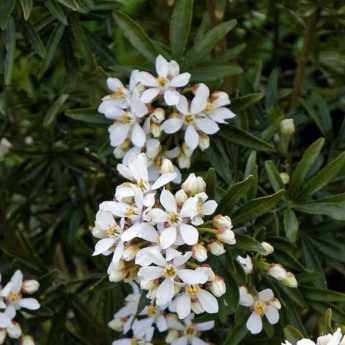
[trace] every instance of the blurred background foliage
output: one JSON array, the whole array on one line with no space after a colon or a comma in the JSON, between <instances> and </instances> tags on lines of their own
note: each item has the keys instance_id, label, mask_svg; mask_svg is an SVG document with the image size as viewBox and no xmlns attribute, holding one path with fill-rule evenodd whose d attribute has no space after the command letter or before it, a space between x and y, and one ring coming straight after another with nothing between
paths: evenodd
<instances>
[{"instance_id":1,"label":"blurred background foliage","mask_svg":"<svg viewBox=\"0 0 345 345\"><path fill-rule=\"evenodd\" d=\"M247 337L235 285L246 279L235 266L232 252L224 264L234 284L228 305L223 305L212 343L234 345L245 337L245 343L279 343L283 333L290 338L327 329L332 323L345 324L345 265L345 157L343 151L345 147L345 3L340 0L261 1L237 0L178 0L95 0L0 0L0 75L3 81L0 93L0 137L6 137L13 145L11 152L0 161L0 225L1 271L7 276L17 267L40 280L42 309L29 318L28 329L41 344L109 344L115 337L106 325L122 302L127 287L108 283L103 258L91 258L92 239L89 229L100 201L112 198L115 186L120 179L116 172L116 163L108 143L107 122L96 110L102 96L106 93L105 80L108 75L126 78L132 68L153 69L152 62L157 53L176 59L198 81L205 81L213 88L222 88L231 95L233 109L238 115L232 124L223 128L214 138L210 149L194 158L191 170L206 177L223 213L231 215L237 227L246 225L246 231L254 238L242 240L242 246L254 252L260 250L255 239L269 241L276 249L273 258L297 274L301 287L293 290L269 284L283 301L282 327L267 328L260 337ZM295 128L286 125L286 118L294 118ZM261 275L262 282L267 282L267 276Z\"/></svg>"}]
</instances>

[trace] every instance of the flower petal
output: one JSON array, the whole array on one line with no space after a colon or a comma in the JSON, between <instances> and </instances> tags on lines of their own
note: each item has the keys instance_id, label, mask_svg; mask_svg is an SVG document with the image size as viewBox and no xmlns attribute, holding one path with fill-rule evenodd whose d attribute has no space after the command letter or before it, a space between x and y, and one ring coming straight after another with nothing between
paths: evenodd
<instances>
[{"instance_id":1,"label":"flower petal","mask_svg":"<svg viewBox=\"0 0 345 345\"><path fill-rule=\"evenodd\" d=\"M135 125L134 123L132 134L131 136L131 140L134 145L138 147L143 147L145 143L146 139L146 135L142 127L137 123Z\"/></svg>"},{"instance_id":2,"label":"flower petal","mask_svg":"<svg viewBox=\"0 0 345 345\"><path fill-rule=\"evenodd\" d=\"M169 212L177 212L177 207L176 200L173 194L169 191L165 189L162 190L160 197L160 202L165 209Z\"/></svg>"},{"instance_id":3,"label":"flower petal","mask_svg":"<svg viewBox=\"0 0 345 345\"><path fill-rule=\"evenodd\" d=\"M40 308L40 304L39 303L36 299L32 298L23 298L17 303L22 307L31 310L36 310Z\"/></svg>"},{"instance_id":4,"label":"flower petal","mask_svg":"<svg viewBox=\"0 0 345 345\"><path fill-rule=\"evenodd\" d=\"M171 134L176 132L181 129L182 125L183 127L183 123L182 119L178 118L171 118L165 121L164 122L161 127L164 132L168 134Z\"/></svg>"},{"instance_id":5,"label":"flower petal","mask_svg":"<svg viewBox=\"0 0 345 345\"><path fill-rule=\"evenodd\" d=\"M189 110L188 101L186 97L182 95L180 95L179 101L176 106L177 110L183 114L185 114L189 113Z\"/></svg>"},{"instance_id":6,"label":"flower petal","mask_svg":"<svg viewBox=\"0 0 345 345\"><path fill-rule=\"evenodd\" d=\"M95 249L92 255L95 256L103 253L107 251L114 245L115 241L113 238L105 238L98 241L95 246Z\"/></svg>"},{"instance_id":7,"label":"flower petal","mask_svg":"<svg viewBox=\"0 0 345 345\"><path fill-rule=\"evenodd\" d=\"M123 88L123 85L121 81L117 78L107 78L106 84L107 82L107 86L111 91L115 91L119 88Z\"/></svg>"},{"instance_id":8,"label":"flower petal","mask_svg":"<svg viewBox=\"0 0 345 345\"><path fill-rule=\"evenodd\" d=\"M279 314L278 310L271 305L267 306L265 313L266 318L268 319L269 323L273 325L277 323L279 320Z\"/></svg>"},{"instance_id":9,"label":"flower petal","mask_svg":"<svg viewBox=\"0 0 345 345\"><path fill-rule=\"evenodd\" d=\"M169 303L172 299L175 293L174 284L173 280L166 278L160 285L157 290L156 295L156 299L157 305L162 306L163 306Z\"/></svg>"},{"instance_id":10,"label":"flower petal","mask_svg":"<svg viewBox=\"0 0 345 345\"><path fill-rule=\"evenodd\" d=\"M174 340L171 344L172 345L187 345L188 341L188 338L185 336L178 338Z\"/></svg>"},{"instance_id":11,"label":"flower petal","mask_svg":"<svg viewBox=\"0 0 345 345\"><path fill-rule=\"evenodd\" d=\"M214 134L219 131L219 127L216 122L208 118L202 118L196 120L196 125L198 129L207 134L211 134L210 135Z\"/></svg>"},{"instance_id":12,"label":"flower petal","mask_svg":"<svg viewBox=\"0 0 345 345\"><path fill-rule=\"evenodd\" d=\"M201 289L198 294L198 298L203 309L208 313L218 313L219 309L218 302L216 298L209 292L207 290Z\"/></svg>"},{"instance_id":13,"label":"flower petal","mask_svg":"<svg viewBox=\"0 0 345 345\"><path fill-rule=\"evenodd\" d=\"M160 244L162 249L166 249L172 246L176 240L176 228L174 227L168 227L161 232L160 237Z\"/></svg>"},{"instance_id":14,"label":"flower petal","mask_svg":"<svg viewBox=\"0 0 345 345\"><path fill-rule=\"evenodd\" d=\"M184 242L185 243L189 245L194 245L198 242L199 234L197 229L191 225L187 224L181 224L179 228L180 233L182 238Z\"/></svg>"},{"instance_id":15,"label":"flower petal","mask_svg":"<svg viewBox=\"0 0 345 345\"><path fill-rule=\"evenodd\" d=\"M112 260L113 263L116 264L119 262L123 254L124 250L124 243L121 241L120 240L116 247L114 253Z\"/></svg>"},{"instance_id":16,"label":"flower petal","mask_svg":"<svg viewBox=\"0 0 345 345\"><path fill-rule=\"evenodd\" d=\"M202 214L205 215L212 215L215 211L218 205L216 201L212 200L209 200L205 202L202 207Z\"/></svg>"},{"instance_id":17,"label":"flower petal","mask_svg":"<svg viewBox=\"0 0 345 345\"><path fill-rule=\"evenodd\" d=\"M208 321L204 322L195 324L196 329L200 331L207 331L213 328L214 328L215 322L216 321Z\"/></svg>"},{"instance_id":18,"label":"flower petal","mask_svg":"<svg viewBox=\"0 0 345 345\"><path fill-rule=\"evenodd\" d=\"M172 89L169 89L164 92L164 99L167 105L171 106L176 105L179 101L180 95L176 90Z\"/></svg>"},{"instance_id":19,"label":"flower petal","mask_svg":"<svg viewBox=\"0 0 345 345\"><path fill-rule=\"evenodd\" d=\"M124 142L128 135L129 129L129 125L116 122L108 128L108 131L110 135L110 138L111 146L115 147L122 144Z\"/></svg>"},{"instance_id":20,"label":"flower petal","mask_svg":"<svg viewBox=\"0 0 345 345\"><path fill-rule=\"evenodd\" d=\"M270 289L265 289L261 291L258 294L260 301L267 302L273 299L274 297L273 291Z\"/></svg>"},{"instance_id":21,"label":"flower petal","mask_svg":"<svg viewBox=\"0 0 345 345\"><path fill-rule=\"evenodd\" d=\"M146 267L142 267L138 272L138 276L145 281L146 280L153 280L157 279L161 277L164 271L163 268L154 266L150 266Z\"/></svg>"},{"instance_id":22,"label":"flower petal","mask_svg":"<svg viewBox=\"0 0 345 345\"><path fill-rule=\"evenodd\" d=\"M175 87L183 87L189 83L191 76L191 74L186 72L181 74L180 74L176 76L171 80L170 85L170 86Z\"/></svg>"},{"instance_id":23,"label":"flower petal","mask_svg":"<svg viewBox=\"0 0 345 345\"><path fill-rule=\"evenodd\" d=\"M208 275L204 270L182 269L178 271L178 275L183 282L190 285L198 284L202 284L206 283L208 279Z\"/></svg>"},{"instance_id":24,"label":"flower petal","mask_svg":"<svg viewBox=\"0 0 345 345\"><path fill-rule=\"evenodd\" d=\"M191 104L191 113L194 114L198 114L202 112L206 108L208 101L209 100L205 97L201 96L196 96L192 99Z\"/></svg>"},{"instance_id":25,"label":"flower petal","mask_svg":"<svg viewBox=\"0 0 345 345\"><path fill-rule=\"evenodd\" d=\"M127 204L121 202L111 201L104 201L106 202L102 202L99 206L99 209L104 211L108 211L110 212L114 215L120 217L124 217L126 214L129 208Z\"/></svg>"},{"instance_id":26,"label":"flower petal","mask_svg":"<svg viewBox=\"0 0 345 345\"><path fill-rule=\"evenodd\" d=\"M11 278L12 287L11 291L16 293L20 291L22 287L23 277L23 275L21 271L19 270L17 270L13 275Z\"/></svg>"},{"instance_id":27,"label":"flower petal","mask_svg":"<svg viewBox=\"0 0 345 345\"><path fill-rule=\"evenodd\" d=\"M186 318L190 313L191 311L191 299L188 295L184 294L182 294L175 299L176 307L176 311L178 315L179 318L182 319Z\"/></svg>"},{"instance_id":28,"label":"flower petal","mask_svg":"<svg viewBox=\"0 0 345 345\"><path fill-rule=\"evenodd\" d=\"M141 101L147 104L152 102L154 98L156 98L160 92L160 89L158 88L150 88L146 90L142 93L140 100L141 98Z\"/></svg>"},{"instance_id":29,"label":"flower petal","mask_svg":"<svg viewBox=\"0 0 345 345\"><path fill-rule=\"evenodd\" d=\"M157 79L151 74L147 72L140 72L138 76L138 78L139 82L145 86L150 87L158 87L159 85Z\"/></svg>"},{"instance_id":30,"label":"flower petal","mask_svg":"<svg viewBox=\"0 0 345 345\"><path fill-rule=\"evenodd\" d=\"M159 223L166 222L168 217L166 212L159 208L155 208L150 211L150 215L153 223Z\"/></svg>"},{"instance_id":31,"label":"flower petal","mask_svg":"<svg viewBox=\"0 0 345 345\"><path fill-rule=\"evenodd\" d=\"M209 115L212 120L219 123L226 123L226 121L224 120L230 119L236 116L232 111L224 107L222 107L217 109L216 109L210 114Z\"/></svg>"},{"instance_id":32,"label":"flower petal","mask_svg":"<svg viewBox=\"0 0 345 345\"><path fill-rule=\"evenodd\" d=\"M260 316L254 312L252 312L252 313L248 319L246 325L247 329L249 330L251 334L257 334L261 332L262 330L262 320Z\"/></svg>"},{"instance_id":33,"label":"flower petal","mask_svg":"<svg viewBox=\"0 0 345 345\"><path fill-rule=\"evenodd\" d=\"M160 188L168 183L172 181L176 178L176 174L175 172L173 173L167 173L162 175L155 181L151 187L151 189L155 190L156 189Z\"/></svg>"},{"instance_id":34,"label":"flower petal","mask_svg":"<svg viewBox=\"0 0 345 345\"><path fill-rule=\"evenodd\" d=\"M162 77L166 78L168 74L168 70L169 66L167 61L162 55L158 55L155 62L155 66L157 74L161 77Z\"/></svg>"},{"instance_id":35,"label":"flower petal","mask_svg":"<svg viewBox=\"0 0 345 345\"><path fill-rule=\"evenodd\" d=\"M208 343L207 343L201 339L197 337L193 336L192 338L191 345L208 345Z\"/></svg>"},{"instance_id":36,"label":"flower petal","mask_svg":"<svg viewBox=\"0 0 345 345\"><path fill-rule=\"evenodd\" d=\"M189 125L186 130L184 139L189 148L194 151L198 145L199 143L199 136L193 125Z\"/></svg>"}]
</instances>

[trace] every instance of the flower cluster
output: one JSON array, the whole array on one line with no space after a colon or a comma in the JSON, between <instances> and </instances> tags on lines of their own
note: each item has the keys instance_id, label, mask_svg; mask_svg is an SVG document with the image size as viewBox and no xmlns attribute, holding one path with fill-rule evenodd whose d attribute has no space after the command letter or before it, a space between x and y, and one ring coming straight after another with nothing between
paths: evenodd
<instances>
[{"instance_id":1,"label":"flower cluster","mask_svg":"<svg viewBox=\"0 0 345 345\"><path fill-rule=\"evenodd\" d=\"M31 295L39 289L39 283L35 280L23 280L23 276L22 272L18 270L13 275L8 283L3 286L0 284L0 309L3 310L0 314L0 344L3 344L7 336L13 339L17 339L21 338L22 343L33 345L34 341L30 336L26 335L22 337L22 330L19 323L15 319L18 310L25 309L32 310L36 310L40 308L40 304L35 298L29 297L24 297L25 294ZM0 282L1 284L1 275L0 277Z\"/></svg>"},{"instance_id":2,"label":"flower cluster","mask_svg":"<svg viewBox=\"0 0 345 345\"><path fill-rule=\"evenodd\" d=\"M345 335L343 335L340 328L339 328L332 334L328 334L321 336L319 336L315 343L313 340L306 338L301 339L297 341L296 345L344 345L345 343ZM282 345L292 345L289 341L285 341Z\"/></svg>"},{"instance_id":3,"label":"flower cluster","mask_svg":"<svg viewBox=\"0 0 345 345\"><path fill-rule=\"evenodd\" d=\"M211 93L206 84L189 85L191 75L188 73L180 73L180 66L174 61L168 61L160 55L156 59L156 75L136 70L131 73L129 83L126 87L118 78L108 78L107 85L112 93L103 98L98 111L114 122L109 128L110 144L115 148L114 153L116 158L123 159L124 164L141 152L145 152L149 160L150 174L154 180L162 168L162 164L165 158L176 159L178 165L181 169L190 167L190 161L193 151L198 147L202 150L209 148L209 136L214 134L220 129L218 124L222 124L236 115L225 107L230 104L229 96L224 92L219 91Z\"/></svg>"}]
</instances>

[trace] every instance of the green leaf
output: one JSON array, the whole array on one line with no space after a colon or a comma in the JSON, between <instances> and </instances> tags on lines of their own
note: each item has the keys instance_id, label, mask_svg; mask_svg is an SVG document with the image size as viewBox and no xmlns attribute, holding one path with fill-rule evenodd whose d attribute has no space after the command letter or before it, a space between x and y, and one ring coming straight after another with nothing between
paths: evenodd
<instances>
[{"instance_id":1,"label":"green leaf","mask_svg":"<svg viewBox=\"0 0 345 345\"><path fill-rule=\"evenodd\" d=\"M58 97L58 98L51 106L48 110L45 117L43 121L43 127L45 128L49 128L55 121L56 117L61 110L62 107L67 99L68 99L69 95L65 94L63 94Z\"/></svg>"},{"instance_id":2,"label":"green leaf","mask_svg":"<svg viewBox=\"0 0 345 345\"><path fill-rule=\"evenodd\" d=\"M206 33L201 39L197 41L194 45L187 53L185 58L186 66L190 66L194 64L199 61L207 55L219 42L221 40L234 28L237 22L236 20L231 20L226 22L219 24L211 30Z\"/></svg>"},{"instance_id":3,"label":"green leaf","mask_svg":"<svg viewBox=\"0 0 345 345\"><path fill-rule=\"evenodd\" d=\"M334 219L339 220L345 220L345 193L329 196L318 200L314 202L310 202L302 204L296 204L292 206L298 211L309 214L326 215Z\"/></svg>"},{"instance_id":4,"label":"green leaf","mask_svg":"<svg viewBox=\"0 0 345 345\"><path fill-rule=\"evenodd\" d=\"M256 240L251 236L237 234L236 236L237 240L236 247L241 250L246 251L252 251L257 252L261 254L265 254L265 250L262 246L261 243Z\"/></svg>"},{"instance_id":5,"label":"green leaf","mask_svg":"<svg viewBox=\"0 0 345 345\"><path fill-rule=\"evenodd\" d=\"M245 337L247 335L248 331L244 322L243 324L241 324L231 328L227 335L223 345L236 345L240 343Z\"/></svg>"},{"instance_id":6,"label":"green leaf","mask_svg":"<svg viewBox=\"0 0 345 345\"><path fill-rule=\"evenodd\" d=\"M232 185L226 192L220 201L217 210L217 212L222 213L230 212L237 201L238 201L242 198L246 198L249 190L252 186L254 181L254 176L251 175L244 179L244 180Z\"/></svg>"},{"instance_id":7,"label":"green leaf","mask_svg":"<svg viewBox=\"0 0 345 345\"><path fill-rule=\"evenodd\" d=\"M280 200L284 194L283 190L278 192L271 195L257 198L252 200L245 205L240 208L232 214L232 219L233 223L237 226L248 222L268 212L273 209Z\"/></svg>"},{"instance_id":8,"label":"green leaf","mask_svg":"<svg viewBox=\"0 0 345 345\"><path fill-rule=\"evenodd\" d=\"M99 125L111 124L111 121L107 119L102 115L98 113L96 108L81 108L77 109L69 109L64 112L65 115L70 118L74 120L75 120L92 124L101 124Z\"/></svg>"},{"instance_id":9,"label":"green leaf","mask_svg":"<svg viewBox=\"0 0 345 345\"><path fill-rule=\"evenodd\" d=\"M216 172L214 168L209 168L205 177L206 187L206 192L210 199L211 198L215 198L216 193L217 179Z\"/></svg>"},{"instance_id":10,"label":"green leaf","mask_svg":"<svg viewBox=\"0 0 345 345\"><path fill-rule=\"evenodd\" d=\"M33 0L20 0L20 2L23 12L23 16L26 22L29 18L32 10L33 4Z\"/></svg>"},{"instance_id":11,"label":"green leaf","mask_svg":"<svg viewBox=\"0 0 345 345\"><path fill-rule=\"evenodd\" d=\"M343 293L325 289L321 289L309 287L301 287L301 289L305 298L310 300L322 302L335 302L344 303L345 301L345 294Z\"/></svg>"},{"instance_id":12,"label":"green leaf","mask_svg":"<svg viewBox=\"0 0 345 345\"><path fill-rule=\"evenodd\" d=\"M274 147L267 142L257 137L242 129L235 127L231 125L224 125L221 129L219 134L223 139L236 144L256 150L261 151L265 151L267 152L274 151Z\"/></svg>"},{"instance_id":13,"label":"green leaf","mask_svg":"<svg viewBox=\"0 0 345 345\"><path fill-rule=\"evenodd\" d=\"M170 44L173 56L178 60L180 59L184 52L187 44L191 28L191 24L193 15L193 0L178 0L174 8L171 19L170 24Z\"/></svg>"},{"instance_id":14,"label":"green leaf","mask_svg":"<svg viewBox=\"0 0 345 345\"><path fill-rule=\"evenodd\" d=\"M291 325L289 325L284 328L284 335L287 340L292 343L296 343L299 340L303 338L304 338L302 333L296 328Z\"/></svg>"},{"instance_id":15,"label":"green leaf","mask_svg":"<svg viewBox=\"0 0 345 345\"><path fill-rule=\"evenodd\" d=\"M119 11L114 14L116 21L123 33L128 39L135 48L145 57L150 61L153 62L157 54L153 43L147 34L141 26L127 15Z\"/></svg>"},{"instance_id":16,"label":"green leaf","mask_svg":"<svg viewBox=\"0 0 345 345\"><path fill-rule=\"evenodd\" d=\"M299 223L295 213L292 209L288 208L284 210L284 214L283 218L284 222L284 227L286 235L289 240L294 243L296 241L298 229L299 227Z\"/></svg>"},{"instance_id":17,"label":"green leaf","mask_svg":"<svg viewBox=\"0 0 345 345\"><path fill-rule=\"evenodd\" d=\"M264 96L264 94L262 93L251 93L253 94L248 94L244 96L239 97L232 99L231 106L231 107L235 112L239 112L244 110L260 101Z\"/></svg>"},{"instance_id":18,"label":"green leaf","mask_svg":"<svg viewBox=\"0 0 345 345\"><path fill-rule=\"evenodd\" d=\"M1 0L0 3L0 26L1 30L4 30L7 26L10 19L10 17L15 6L15 0Z\"/></svg>"},{"instance_id":19,"label":"green leaf","mask_svg":"<svg viewBox=\"0 0 345 345\"><path fill-rule=\"evenodd\" d=\"M345 166L345 152L339 154L336 158L329 163L315 175L308 180L301 189L300 193L298 195L302 200L308 197L324 187L334 179Z\"/></svg>"},{"instance_id":20,"label":"green leaf","mask_svg":"<svg viewBox=\"0 0 345 345\"><path fill-rule=\"evenodd\" d=\"M51 14L63 24L66 26L68 25L68 21L63 9L56 1L52 0L47 0L45 3L45 5L48 9Z\"/></svg>"},{"instance_id":21,"label":"green leaf","mask_svg":"<svg viewBox=\"0 0 345 345\"><path fill-rule=\"evenodd\" d=\"M318 239L309 237L309 238L312 243L317 249L320 252L325 256L335 261L345 263L345 247L344 243L340 242L336 239L329 238L325 238L325 236L322 236L324 237Z\"/></svg>"},{"instance_id":22,"label":"green leaf","mask_svg":"<svg viewBox=\"0 0 345 345\"><path fill-rule=\"evenodd\" d=\"M16 33L16 29L14 20L11 17L4 33L5 41L5 45L6 51L4 69L4 82L6 86L11 84L13 68L15 55L16 43L16 39L15 35Z\"/></svg>"},{"instance_id":23,"label":"green leaf","mask_svg":"<svg viewBox=\"0 0 345 345\"><path fill-rule=\"evenodd\" d=\"M304 153L302 158L297 165L294 170L291 177L291 181L289 185L289 194L293 197L297 195L304 183L305 178L308 173L312 167L318 157L325 142L324 138L321 138L312 143Z\"/></svg>"},{"instance_id":24,"label":"green leaf","mask_svg":"<svg viewBox=\"0 0 345 345\"><path fill-rule=\"evenodd\" d=\"M280 177L279 171L273 162L274 161L265 161L264 165L265 167L266 173L274 191L276 192L279 190L284 189L284 185Z\"/></svg>"},{"instance_id":25,"label":"green leaf","mask_svg":"<svg viewBox=\"0 0 345 345\"><path fill-rule=\"evenodd\" d=\"M40 37L34 27L29 23L25 22L23 26L23 35L27 36L28 39L33 48L37 53L37 54L43 58L46 54L46 49Z\"/></svg>"},{"instance_id":26,"label":"green leaf","mask_svg":"<svg viewBox=\"0 0 345 345\"><path fill-rule=\"evenodd\" d=\"M190 72L192 76L191 79L195 81L212 81L225 78L225 77L237 75L241 74L243 72L242 68L236 65L210 65L212 66L199 67L195 69L192 69L188 72Z\"/></svg>"}]
</instances>

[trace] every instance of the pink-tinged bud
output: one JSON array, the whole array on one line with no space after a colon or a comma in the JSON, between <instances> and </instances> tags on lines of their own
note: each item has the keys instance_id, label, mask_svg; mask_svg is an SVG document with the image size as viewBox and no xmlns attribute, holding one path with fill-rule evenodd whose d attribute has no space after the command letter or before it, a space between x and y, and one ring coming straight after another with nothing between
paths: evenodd
<instances>
[{"instance_id":1,"label":"pink-tinged bud","mask_svg":"<svg viewBox=\"0 0 345 345\"><path fill-rule=\"evenodd\" d=\"M226 286L223 278L219 276L216 276L214 280L210 283L209 284L209 289L216 297L220 297L226 293Z\"/></svg>"},{"instance_id":2,"label":"pink-tinged bud","mask_svg":"<svg viewBox=\"0 0 345 345\"><path fill-rule=\"evenodd\" d=\"M20 327L19 323L16 322L12 322L12 326L7 328L7 332L9 337L13 339L17 339L21 337L22 333L21 327Z\"/></svg>"},{"instance_id":3,"label":"pink-tinged bud","mask_svg":"<svg viewBox=\"0 0 345 345\"><path fill-rule=\"evenodd\" d=\"M208 249L211 253L212 254L216 256L219 256L225 253L225 251L223 243L219 241L212 241L212 242L208 244Z\"/></svg>"},{"instance_id":4,"label":"pink-tinged bud","mask_svg":"<svg viewBox=\"0 0 345 345\"><path fill-rule=\"evenodd\" d=\"M160 169L162 174L171 173L173 173L175 171L174 166L171 161L172 160L167 159L163 159L163 161L161 165L161 167Z\"/></svg>"},{"instance_id":5,"label":"pink-tinged bud","mask_svg":"<svg viewBox=\"0 0 345 345\"><path fill-rule=\"evenodd\" d=\"M292 288L297 288L298 284L297 280L294 274L290 272L288 272L286 278L283 279L282 282L285 286Z\"/></svg>"},{"instance_id":6,"label":"pink-tinged bud","mask_svg":"<svg viewBox=\"0 0 345 345\"><path fill-rule=\"evenodd\" d=\"M246 274L251 274L253 270L253 263L251 258L248 254L246 257L238 256L237 255L236 261L239 263Z\"/></svg>"},{"instance_id":7,"label":"pink-tinged bud","mask_svg":"<svg viewBox=\"0 0 345 345\"><path fill-rule=\"evenodd\" d=\"M22 337L20 343L22 345L35 345L34 339L30 336L28 335L26 335Z\"/></svg>"},{"instance_id":8,"label":"pink-tinged bud","mask_svg":"<svg viewBox=\"0 0 345 345\"><path fill-rule=\"evenodd\" d=\"M40 285L38 281L34 280L25 280L23 283L22 288L23 292L28 294L32 294L38 291Z\"/></svg>"},{"instance_id":9,"label":"pink-tinged bud","mask_svg":"<svg viewBox=\"0 0 345 345\"><path fill-rule=\"evenodd\" d=\"M165 118L165 110L162 108L156 108L151 114L151 118L154 123L159 124L163 122Z\"/></svg>"},{"instance_id":10,"label":"pink-tinged bud","mask_svg":"<svg viewBox=\"0 0 345 345\"><path fill-rule=\"evenodd\" d=\"M233 231L229 229L217 229L218 231L216 236L218 240L222 242L227 244L232 245L236 244L236 240L235 235Z\"/></svg>"},{"instance_id":11,"label":"pink-tinged bud","mask_svg":"<svg viewBox=\"0 0 345 345\"><path fill-rule=\"evenodd\" d=\"M233 226L231 220L229 216L218 215L213 218L213 224L215 228L220 229L227 229L231 230Z\"/></svg>"},{"instance_id":12,"label":"pink-tinged bud","mask_svg":"<svg viewBox=\"0 0 345 345\"><path fill-rule=\"evenodd\" d=\"M150 126L150 128L152 135L154 138L158 138L161 134L161 128L159 124L155 123L151 123Z\"/></svg>"},{"instance_id":13,"label":"pink-tinged bud","mask_svg":"<svg viewBox=\"0 0 345 345\"><path fill-rule=\"evenodd\" d=\"M117 332L122 332L123 328L123 322L119 319L115 318L117 319L114 319L109 322L108 321L108 326L113 330Z\"/></svg>"},{"instance_id":14,"label":"pink-tinged bud","mask_svg":"<svg viewBox=\"0 0 345 345\"><path fill-rule=\"evenodd\" d=\"M287 276L287 272L283 266L279 264L272 264L268 271L268 275L269 275L275 279L279 281L280 281L286 278Z\"/></svg>"},{"instance_id":15,"label":"pink-tinged bud","mask_svg":"<svg viewBox=\"0 0 345 345\"><path fill-rule=\"evenodd\" d=\"M272 245L267 242L261 242L261 246L262 246L265 252L265 254L263 255L267 256L273 253L274 251L274 249Z\"/></svg>"},{"instance_id":16,"label":"pink-tinged bud","mask_svg":"<svg viewBox=\"0 0 345 345\"><path fill-rule=\"evenodd\" d=\"M276 298L275 298L269 303L272 304L276 309L280 310L278 309L281 309L281 305L280 301Z\"/></svg>"},{"instance_id":17,"label":"pink-tinged bud","mask_svg":"<svg viewBox=\"0 0 345 345\"><path fill-rule=\"evenodd\" d=\"M188 176L188 177L182 185L182 189L190 196L193 196L200 193L205 192L206 188L206 184L204 180L200 177L198 177L193 173Z\"/></svg>"},{"instance_id":18,"label":"pink-tinged bud","mask_svg":"<svg viewBox=\"0 0 345 345\"><path fill-rule=\"evenodd\" d=\"M192 254L193 258L197 260L199 262L203 262L207 260L207 249L201 244L197 244L192 247Z\"/></svg>"},{"instance_id":19,"label":"pink-tinged bud","mask_svg":"<svg viewBox=\"0 0 345 345\"><path fill-rule=\"evenodd\" d=\"M200 134L199 137L199 146L202 151L204 151L209 148L210 144L210 140L208 135L202 134Z\"/></svg>"}]
</instances>

